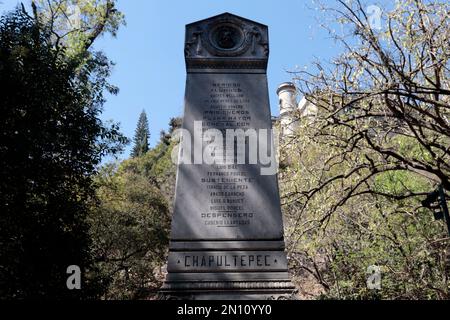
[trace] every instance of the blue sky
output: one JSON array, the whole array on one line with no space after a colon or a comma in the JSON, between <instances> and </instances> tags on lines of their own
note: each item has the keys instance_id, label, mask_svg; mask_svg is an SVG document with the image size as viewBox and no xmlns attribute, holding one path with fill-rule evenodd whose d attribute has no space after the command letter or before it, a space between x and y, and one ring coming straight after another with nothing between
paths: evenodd
<instances>
[{"instance_id":1,"label":"blue sky","mask_svg":"<svg viewBox=\"0 0 450 320\"><path fill-rule=\"evenodd\" d=\"M318 25L317 19L321 12L314 10L314 2L310 0L189 0L118 0L118 7L126 16L127 25L120 29L117 38L105 36L96 43L95 48L104 51L116 64L110 81L121 89L117 96L109 96L102 115L102 119L120 122L122 131L128 137L132 137L140 113L144 108L148 115L151 134L151 147L157 143L160 131L168 128L169 118L182 115L185 81L186 74L183 55L184 35L184 26L189 23L225 12L236 14L269 26L270 55L268 73L271 109L274 116L278 114L276 88L282 82L291 80L291 76L287 71L306 66L316 59L329 59L338 53L334 42ZM0 0L0 12L12 9L20 1L14 0ZM128 157L131 146L129 146L121 158ZM30 1L24 0L26 4Z\"/></svg>"}]
</instances>

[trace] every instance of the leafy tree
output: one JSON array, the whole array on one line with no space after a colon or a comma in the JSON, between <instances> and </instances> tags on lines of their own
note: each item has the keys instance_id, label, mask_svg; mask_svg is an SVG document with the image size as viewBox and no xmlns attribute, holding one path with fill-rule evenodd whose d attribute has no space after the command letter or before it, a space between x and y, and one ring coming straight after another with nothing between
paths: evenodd
<instances>
[{"instance_id":1,"label":"leafy tree","mask_svg":"<svg viewBox=\"0 0 450 320\"><path fill-rule=\"evenodd\" d=\"M118 166L114 165L107 165L100 172L96 179L98 199L100 203L94 207L90 216L91 234L93 241L93 251L99 278L107 279L107 290L103 298L110 299L139 299L146 298L157 290L160 284L161 267L165 262L170 223L168 206L165 198L155 184L143 174L134 170L133 164L143 161L141 157L125 161Z\"/></svg>"},{"instance_id":2,"label":"leafy tree","mask_svg":"<svg viewBox=\"0 0 450 320\"><path fill-rule=\"evenodd\" d=\"M297 88L318 108L315 117L301 118L299 130L284 147L282 158L283 168L280 183L288 231L287 237L291 258L291 267L301 277L309 274L319 285L323 297L342 298L360 298L449 299L448 268L445 256L449 244L444 225L433 221L432 214L420 206L420 200L439 183L449 190L450 133L448 124L450 95L448 79L449 37L449 5L445 2L408 1L398 2L392 10L385 10L380 22L386 27L379 30L374 27L362 1L339 1L339 7L323 7L342 25L343 35L330 30L337 41L342 44L344 52L328 65L318 62L312 70L296 73ZM381 290L370 290L366 284L367 277L366 270L369 265L380 265L382 273Z\"/></svg>"},{"instance_id":3,"label":"leafy tree","mask_svg":"<svg viewBox=\"0 0 450 320\"><path fill-rule=\"evenodd\" d=\"M98 118L104 101L104 90L116 91L107 82L111 65L104 55L97 53L90 54L83 64L75 63L66 53L64 46L55 44L52 26L37 22L21 9L0 18L0 83L3 90L0 102L2 138L0 144L0 243L0 297L5 298L85 298L97 296L102 290L102 282L90 276L93 267L90 250L89 226L87 219L91 201L96 195L91 181L103 154L120 151L126 139L120 134L116 125L107 128ZM68 290L66 286L66 268L71 265L79 265L82 270L82 290Z\"/></svg>"},{"instance_id":4,"label":"leafy tree","mask_svg":"<svg viewBox=\"0 0 450 320\"><path fill-rule=\"evenodd\" d=\"M335 162L326 162L330 156L340 154L340 146L331 147L327 138L319 139L313 135L315 123L303 118L294 141L282 150L282 156L292 158L280 172L280 187L286 224L286 239L290 257L290 267L304 297L317 297L346 299L377 298L392 299L396 298L413 299L448 298L448 275L446 271L446 232L442 225L437 224L430 213L420 208L420 199L414 198L397 199L376 194L365 193L341 203L346 189L358 183L357 178L348 178L329 184L326 188L316 189L317 184L332 178L339 173L347 172L358 166L365 158L356 151L343 158L335 158ZM394 171L381 174L369 182L375 190L399 195L409 192L423 192L432 188L430 181L411 172L403 171ZM367 287L367 268L373 265L380 267L382 277L381 290L372 290Z\"/></svg>"},{"instance_id":5,"label":"leafy tree","mask_svg":"<svg viewBox=\"0 0 450 320\"><path fill-rule=\"evenodd\" d=\"M182 118L180 117L174 117L176 118L171 118L169 124L169 131L167 134L163 129L160 133L161 142L162 142L167 145L168 145L172 142L171 141L173 133L176 129L181 128L182 122Z\"/></svg>"},{"instance_id":6,"label":"leafy tree","mask_svg":"<svg viewBox=\"0 0 450 320\"><path fill-rule=\"evenodd\" d=\"M346 190L345 197L349 198L362 192L381 193L368 187L366 181L381 173L396 170L407 170L426 177L450 191L450 128L448 120L450 113L449 61L450 53L450 28L449 19L450 5L446 2L411 1L397 2L393 9L380 18L385 24L385 29L378 30L373 27L369 15L360 1L340 2L341 8L333 9L347 34L355 35L356 39L335 34L336 39L345 47L344 53L336 59L330 68L317 63L317 72L298 72L298 87L311 102L319 107L316 135L330 137L330 144L340 144L342 158L347 151L360 150L365 156L365 160L346 175L361 176L360 183ZM406 193L395 198L420 196L424 194Z\"/></svg>"},{"instance_id":7,"label":"leafy tree","mask_svg":"<svg viewBox=\"0 0 450 320\"><path fill-rule=\"evenodd\" d=\"M147 117L145 111L143 110L140 115L137 126L135 132L133 149L131 154L132 158L137 157L144 155L148 152L149 148L149 143L148 141L150 136Z\"/></svg>"},{"instance_id":8,"label":"leafy tree","mask_svg":"<svg viewBox=\"0 0 450 320\"><path fill-rule=\"evenodd\" d=\"M162 267L166 262L170 222L170 208L173 201L176 171L176 166L172 163L171 158L174 142L168 139L169 134L163 136L158 145L151 149L143 156L129 159L124 161L118 165L110 164L103 167L96 179L97 192L99 203L94 206L90 217L91 233L94 245L95 266L98 271L98 278L107 279L107 291L104 297L110 299L127 299L148 298L155 294L163 279ZM177 121L171 121L171 133L176 125Z\"/></svg>"},{"instance_id":9,"label":"leafy tree","mask_svg":"<svg viewBox=\"0 0 450 320\"><path fill-rule=\"evenodd\" d=\"M125 23L123 13L116 9L116 0L31 0L32 14L33 18L38 26L44 26L50 29L52 35L49 39L56 49L64 47L65 55L69 57L72 64L76 66L85 63L91 54L90 49L97 38L106 33L116 36L118 30L121 25Z\"/></svg>"}]
</instances>

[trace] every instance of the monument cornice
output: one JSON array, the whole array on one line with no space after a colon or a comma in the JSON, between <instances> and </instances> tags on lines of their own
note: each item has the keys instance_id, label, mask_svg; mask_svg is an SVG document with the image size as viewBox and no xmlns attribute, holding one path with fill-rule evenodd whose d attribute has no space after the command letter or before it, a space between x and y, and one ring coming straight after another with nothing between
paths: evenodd
<instances>
[{"instance_id":1,"label":"monument cornice","mask_svg":"<svg viewBox=\"0 0 450 320\"><path fill-rule=\"evenodd\" d=\"M268 61L264 59L247 59L243 60L239 59L225 59L215 58L213 59L186 59L186 64L188 71L191 69L257 69L266 70Z\"/></svg>"}]
</instances>

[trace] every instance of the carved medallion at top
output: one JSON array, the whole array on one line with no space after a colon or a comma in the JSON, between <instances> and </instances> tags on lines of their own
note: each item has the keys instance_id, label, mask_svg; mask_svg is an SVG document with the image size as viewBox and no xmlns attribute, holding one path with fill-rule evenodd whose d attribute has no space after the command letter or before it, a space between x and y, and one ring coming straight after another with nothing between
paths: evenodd
<instances>
[{"instance_id":1,"label":"carved medallion at top","mask_svg":"<svg viewBox=\"0 0 450 320\"><path fill-rule=\"evenodd\" d=\"M243 59L267 59L269 53L267 27L261 24L227 13L212 18L187 25L186 32L186 44L185 51L186 59L210 59L216 57L220 59L226 58Z\"/></svg>"}]
</instances>

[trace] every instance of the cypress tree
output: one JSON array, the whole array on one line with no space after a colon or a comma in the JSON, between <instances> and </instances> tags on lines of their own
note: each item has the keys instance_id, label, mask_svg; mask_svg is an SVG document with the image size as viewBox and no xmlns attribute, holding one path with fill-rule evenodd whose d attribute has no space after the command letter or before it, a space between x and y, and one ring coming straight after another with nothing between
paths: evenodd
<instances>
[{"instance_id":1,"label":"cypress tree","mask_svg":"<svg viewBox=\"0 0 450 320\"><path fill-rule=\"evenodd\" d=\"M149 143L148 141L150 136L147 116L144 110L143 110L140 115L135 132L134 139L134 144L131 155L133 158L141 156L148 152L149 148Z\"/></svg>"}]
</instances>

